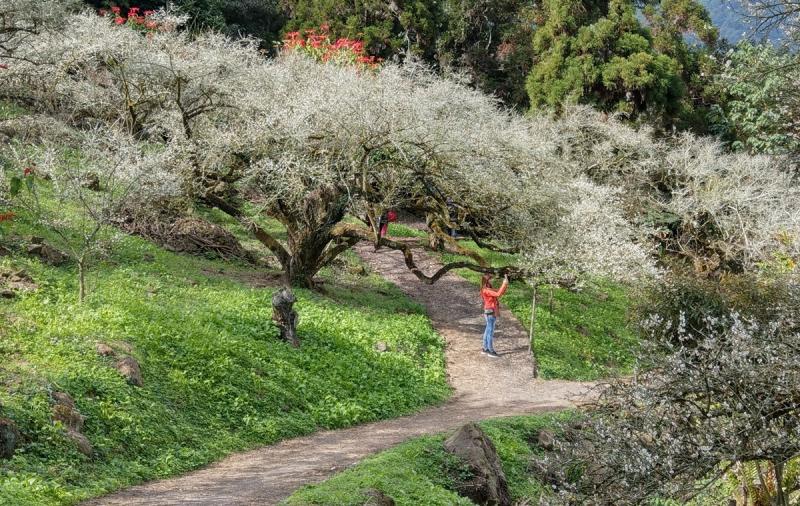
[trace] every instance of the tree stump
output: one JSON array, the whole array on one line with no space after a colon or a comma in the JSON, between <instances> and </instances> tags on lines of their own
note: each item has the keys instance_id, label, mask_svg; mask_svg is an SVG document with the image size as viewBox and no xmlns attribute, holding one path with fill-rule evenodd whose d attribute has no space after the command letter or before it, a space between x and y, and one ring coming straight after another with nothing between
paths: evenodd
<instances>
[{"instance_id":1,"label":"tree stump","mask_svg":"<svg viewBox=\"0 0 800 506\"><path fill-rule=\"evenodd\" d=\"M280 338L288 342L295 347L299 347L299 340L296 333L296 326L298 322L298 315L293 309L293 305L296 301L295 296L289 288L282 288L274 294L272 298L273 312L273 321L277 324L280 329Z\"/></svg>"},{"instance_id":2,"label":"tree stump","mask_svg":"<svg viewBox=\"0 0 800 506\"><path fill-rule=\"evenodd\" d=\"M16 450L21 444L21 435L13 421L5 418L0 418L0 459L8 459L12 458Z\"/></svg>"}]
</instances>

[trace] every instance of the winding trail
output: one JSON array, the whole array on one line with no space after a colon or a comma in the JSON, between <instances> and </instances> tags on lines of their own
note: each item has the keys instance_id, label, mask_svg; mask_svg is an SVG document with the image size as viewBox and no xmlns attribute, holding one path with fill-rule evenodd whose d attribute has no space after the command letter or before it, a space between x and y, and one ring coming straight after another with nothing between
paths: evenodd
<instances>
[{"instance_id":1,"label":"winding trail","mask_svg":"<svg viewBox=\"0 0 800 506\"><path fill-rule=\"evenodd\" d=\"M319 482L375 453L417 436L445 431L472 420L555 410L571 407L585 395L591 383L533 380L527 352L527 333L508 310L502 310L497 326L495 346L501 358L491 358L480 353L483 318L475 287L455 274L449 273L433 285L423 285L405 266L401 253L389 250L374 252L371 245L363 243L356 247L357 252L367 264L427 309L433 325L447 341L446 353L449 381L455 393L447 403L409 416L332 431L320 432L244 453L232 455L203 469L175 478L147 483L84 503L84 506L111 505L272 505L280 502L301 486ZM415 261L426 271L432 271L439 265L432 256L415 250Z\"/></svg>"}]
</instances>

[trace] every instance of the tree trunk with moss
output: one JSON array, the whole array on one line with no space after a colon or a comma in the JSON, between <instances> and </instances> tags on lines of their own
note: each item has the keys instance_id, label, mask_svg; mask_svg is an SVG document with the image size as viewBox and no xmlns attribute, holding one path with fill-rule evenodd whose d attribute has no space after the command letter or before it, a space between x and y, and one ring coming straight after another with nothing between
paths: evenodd
<instances>
[{"instance_id":1,"label":"tree trunk with moss","mask_svg":"<svg viewBox=\"0 0 800 506\"><path fill-rule=\"evenodd\" d=\"M272 298L273 314L273 320L280 329L280 338L289 343L294 347L299 347L300 343L296 332L296 328L298 321L298 315L293 309L293 304L297 301L290 288L283 288L275 293Z\"/></svg>"}]
</instances>

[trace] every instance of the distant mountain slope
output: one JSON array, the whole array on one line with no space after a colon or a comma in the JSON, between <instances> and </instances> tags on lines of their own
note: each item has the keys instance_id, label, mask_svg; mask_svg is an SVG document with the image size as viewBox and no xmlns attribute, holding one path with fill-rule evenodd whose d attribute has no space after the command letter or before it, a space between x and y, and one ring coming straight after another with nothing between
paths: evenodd
<instances>
[{"instance_id":1,"label":"distant mountain slope","mask_svg":"<svg viewBox=\"0 0 800 506\"><path fill-rule=\"evenodd\" d=\"M762 34L752 35L752 26L747 23L747 19L743 14L743 10L742 3L738 0L700 0L709 12L713 23L720 29L720 36L733 44L744 38L748 38L758 40L762 38ZM778 31L773 31L768 34L768 39L774 42L779 42L783 35Z\"/></svg>"}]
</instances>

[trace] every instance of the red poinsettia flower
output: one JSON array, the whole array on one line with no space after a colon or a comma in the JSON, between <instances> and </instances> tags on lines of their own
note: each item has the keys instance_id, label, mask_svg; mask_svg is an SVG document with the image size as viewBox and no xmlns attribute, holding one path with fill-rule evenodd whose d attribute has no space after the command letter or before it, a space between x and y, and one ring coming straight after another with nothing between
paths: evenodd
<instances>
[{"instance_id":1,"label":"red poinsettia flower","mask_svg":"<svg viewBox=\"0 0 800 506\"><path fill-rule=\"evenodd\" d=\"M128 14L129 16L134 15L138 15L140 8L138 7L131 7L128 12Z\"/></svg>"},{"instance_id":2,"label":"red poinsettia flower","mask_svg":"<svg viewBox=\"0 0 800 506\"><path fill-rule=\"evenodd\" d=\"M121 17L117 17L115 20L115 22L117 25L121 25L125 23L126 21L126 19Z\"/></svg>"},{"instance_id":3,"label":"red poinsettia flower","mask_svg":"<svg viewBox=\"0 0 800 506\"><path fill-rule=\"evenodd\" d=\"M23 171L23 175L26 176L33 174L34 170L30 167L26 167Z\"/></svg>"},{"instance_id":4,"label":"red poinsettia flower","mask_svg":"<svg viewBox=\"0 0 800 506\"><path fill-rule=\"evenodd\" d=\"M101 7L98 12L99 16L103 17L107 15L108 11L107 9L102 9Z\"/></svg>"},{"instance_id":5,"label":"red poinsettia flower","mask_svg":"<svg viewBox=\"0 0 800 506\"><path fill-rule=\"evenodd\" d=\"M117 6L113 6L115 7L111 7L111 11L116 14L118 14L121 12L121 8Z\"/></svg>"}]
</instances>

